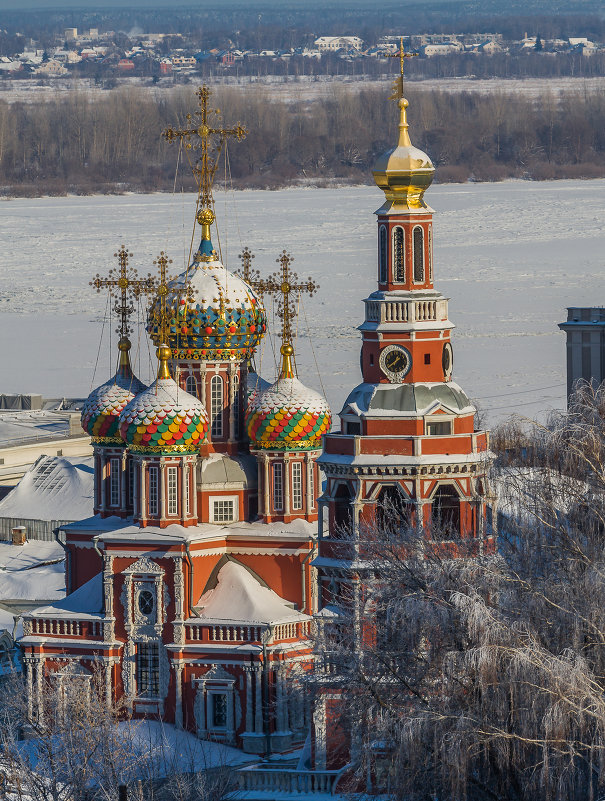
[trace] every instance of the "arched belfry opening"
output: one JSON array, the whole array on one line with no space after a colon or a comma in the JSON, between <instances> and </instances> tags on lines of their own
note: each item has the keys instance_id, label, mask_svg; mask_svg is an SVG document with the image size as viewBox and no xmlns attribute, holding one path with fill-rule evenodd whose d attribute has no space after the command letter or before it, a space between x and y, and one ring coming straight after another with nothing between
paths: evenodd
<instances>
[{"instance_id":1,"label":"arched belfry opening","mask_svg":"<svg viewBox=\"0 0 605 801\"><path fill-rule=\"evenodd\" d=\"M434 539L450 540L459 538L461 518L460 511L460 498L454 487L450 485L442 485L437 488L432 500L431 515L431 532Z\"/></svg>"},{"instance_id":2,"label":"arched belfry opening","mask_svg":"<svg viewBox=\"0 0 605 801\"><path fill-rule=\"evenodd\" d=\"M334 496L334 527L337 532L344 532L351 528L352 521L352 508L351 503L352 497L350 489L347 484L340 484L338 487Z\"/></svg>"},{"instance_id":3,"label":"arched belfry opening","mask_svg":"<svg viewBox=\"0 0 605 801\"><path fill-rule=\"evenodd\" d=\"M409 528L412 524L412 506L399 488L393 485L389 485L382 488L377 498L375 516L376 524L379 530L388 530Z\"/></svg>"}]
</instances>

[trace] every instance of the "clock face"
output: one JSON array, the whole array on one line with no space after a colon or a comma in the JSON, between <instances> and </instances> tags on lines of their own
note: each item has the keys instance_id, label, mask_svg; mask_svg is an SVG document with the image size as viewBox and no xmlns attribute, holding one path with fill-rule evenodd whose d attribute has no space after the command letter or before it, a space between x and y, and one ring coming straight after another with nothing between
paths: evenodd
<instances>
[{"instance_id":1,"label":"clock face","mask_svg":"<svg viewBox=\"0 0 605 801\"><path fill-rule=\"evenodd\" d=\"M389 345L381 351L380 358L380 368L387 378L393 383L400 383L410 370L412 361L410 352L406 348L396 345Z\"/></svg>"},{"instance_id":2,"label":"clock face","mask_svg":"<svg viewBox=\"0 0 605 801\"><path fill-rule=\"evenodd\" d=\"M444 375L445 380L449 381L451 378L453 366L453 352L452 347L450 343L445 343L443 348L442 357L442 364Z\"/></svg>"}]
</instances>

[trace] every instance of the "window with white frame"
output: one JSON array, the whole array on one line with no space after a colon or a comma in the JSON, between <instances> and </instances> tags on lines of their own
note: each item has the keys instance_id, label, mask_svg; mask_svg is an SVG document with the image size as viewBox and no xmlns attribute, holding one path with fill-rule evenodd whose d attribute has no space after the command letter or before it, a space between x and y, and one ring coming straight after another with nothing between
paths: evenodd
<instances>
[{"instance_id":1,"label":"window with white frame","mask_svg":"<svg viewBox=\"0 0 605 801\"><path fill-rule=\"evenodd\" d=\"M210 693L211 705L211 720L213 729L225 729L227 725L227 697L226 693L214 692Z\"/></svg>"},{"instance_id":2,"label":"window with white frame","mask_svg":"<svg viewBox=\"0 0 605 801\"><path fill-rule=\"evenodd\" d=\"M159 509L159 495L158 491L159 487L159 470L157 466L153 466L149 468L149 514L152 516L157 516Z\"/></svg>"},{"instance_id":3,"label":"window with white frame","mask_svg":"<svg viewBox=\"0 0 605 801\"><path fill-rule=\"evenodd\" d=\"M143 642L137 644L136 667L137 693L139 697L156 698L159 696L159 643L155 642Z\"/></svg>"},{"instance_id":4,"label":"window with white frame","mask_svg":"<svg viewBox=\"0 0 605 801\"><path fill-rule=\"evenodd\" d=\"M233 399L232 412L234 423L234 434L236 439L239 438L240 424L240 381L238 375L233 375Z\"/></svg>"},{"instance_id":5,"label":"window with white frame","mask_svg":"<svg viewBox=\"0 0 605 801\"><path fill-rule=\"evenodd\" d=\"M413 259L414 281L416 283L423 283L425 280L424 255L424 235L423 230L420 226L416 226L413 231Z\"/></svg>"},{"instance_id":6,"label":"window with white frame","mask_svg":"<svg viewBox=\"0 0 605 801\"><path fill-rule=\"evenodd\" d=\"M294 510L298 510L302 508L303 504L302 463L300 462L292 462L292 507Z\"/></svg>"},{"instance_id":7,"label":"window with white frame","mask_svg":"<svg viewBox=\"0 0 605 801\"><path fill-rule=\"evenodd\" d=\"M211 378L211 436L215 438L219 438L223 436L223 380L220 376L216 375Z\"/></svg>"},{"instance_id":8,"label":"window with white frame","mask_svg":"<svg viewBox=\"0 0 605 801\"><path fill-rule=\"evenodd\" d=\"M177 467L171 466L167 468L167 511L168 515L178 515L178 499L177 476Z\"/></svg>"},{"instance_id":9,"label":"window with white frame","mask_svg":"<svg viewBox=\"0 0 605 801\"><path fill-rule=\"evenodd\" d=\"M188 393L198 397L198 386L196 378L191 375L187 377L186 382L185 388Z\"/></svg>"},{"instance_id":10,"label":"window with white frame","mask_svg":"<svg viewBox=\"0 0 605 801\"><path fill-rule=\"evenodd\" d=\"M223 498L221 499L214 499L212 503L212 517L214 523L220 523L235 522L235 499L231 498Z\"/></svg>"},{"instance_id":11,"label":"window with white frame","mask_svg":"<svg viewBox=\"0 0 605 801\"><path fill-rule=\"evenodd\" d=\"M273 466L273 505L275 510L280 511L283 509L283 464L280 462L276 462Z\"/></svg>"},{"instance_id":12,"label":"window with white frame","mask_svg":"<svg viewBox=\"0 0 605 801\"><path fill-rule=\"evenodd\" d=\"M405 260L404 237L404 231L402 227L399 226L394 228L393 233L393 280L396 282L405 282Z\"/></svg>"},{"instance_id":13,"label":"window with white frame","mask_svg":"<svg viewBox=\"0 0 605 801\"><path fill-rule=\"evenodd\" d=\"M311 500L311 508L315 508L315 498L314 465L312 461L309 466L308 476L309 486L309 492Z\"/></svg>"},{"instance_id":14,"label":"window with white frame","mask_svg":"<svg viewBox=\"0 0 605 801\"><path fill-rule=\"evenodd\" d=\"M386 226L382 225L379 230L379 280L382 284L387 282L387 231Z\"/></svg>"},{"instance_id":15,"label":"window with white frame","mask_svg":"<svg viewBox=\"0 0 605 801\"><path fill-rule=\"evenodd\" d=\"M110 506L117 507L120 505L120 458L110 458Z\"/></svg>"}]
</instances>

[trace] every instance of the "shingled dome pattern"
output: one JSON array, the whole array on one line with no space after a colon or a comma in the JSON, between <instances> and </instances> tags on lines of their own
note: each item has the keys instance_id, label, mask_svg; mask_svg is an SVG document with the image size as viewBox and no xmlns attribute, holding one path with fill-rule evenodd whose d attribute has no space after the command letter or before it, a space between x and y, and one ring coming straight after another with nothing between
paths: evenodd
<instances>
[{"instance_id":1,"label":"shingled dome pattern","mask_svg":"<svg viewBox=\"0 0 605 801\"><path fill-rule=\"evenodd\" d=\"M92 437L96 440L112 440L118 443L122 443L119 431L119 417L123 409L134 397L145 389L145 385L132 375L122 376L119 373L110 380L93 390L84 403L82 408L81 419L82 428Z\"/></svg>"},{"instance_id":2,"label":"shingled dome pattern","mask_svg":"<svg viewBox=\"0 0 605 801\"><path fill-rule=\"evenodd\" d=\"M259 448L284 450L295 449L301 450L321 447L321 438L323 434L328 433L331 427L331 412L324 398L316 392L306 387L296 378L281 378L268 389L251 398L247 414L247 429L250 440L255 447Z\"/></svg>"},{"instance_id":3,"label":"shingled dome pattern","mask_svg":"<svg viewBox=\"0 0 605 801\"><path fill-rule=\"evenodd\" d=\"M205 439L208 429L208 417L204 407L197 398L179 388L172 378L158 378L150 387L131 401L122 412L120 419L120 432L123 438L133 450L155 452L195 452Z\"/></svg>"}]
</instances>

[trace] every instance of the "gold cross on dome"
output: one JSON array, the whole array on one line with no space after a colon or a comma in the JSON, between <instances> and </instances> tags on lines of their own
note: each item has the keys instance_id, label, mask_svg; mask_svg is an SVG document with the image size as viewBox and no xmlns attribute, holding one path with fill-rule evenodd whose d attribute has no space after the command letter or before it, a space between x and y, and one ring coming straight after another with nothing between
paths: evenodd
<instances>
[{"instance_id":1,"label":"gold cross on dome","mask_svg":"<svg viewBox=\"0 0 605 801\"><path fill-rule=\"evenodd\" d=\"M99 273L89 284L95 287L98 293L104 288L108 289L111 297L116 299L114 311L120 318L120 327L115 330L126 338L130 332L129 318L134 310L133 300L137 300L143 295L152 294L155 290L155 280L150 273L145 277L139 278L136 268L129 267L129 260L133 255L126 250L125 245L121 245L121 249L113 255L118 259L119 269L110 269L106 278L102 278Z\"/></svg>"},{"instance_id":2,"label":"gold cross on dome","mask_svg":"<svg viewBox=\"0 0 605 801\"><path fill-rule=\"evenodd\" d=\"M238 257L242 263L241 269L235 271L248 285L254 288L256 283L260 280L260 271L252 268L252 261L255 257L247 246Z\"/></svg>"},{"instance_id":3,"label":"gold cross on dome","mask_svg":"<svg viewBox=\"0 0 605 801\"><path fill-rule=\"evenodd\" d=\"M391 54L387 54L387 58L399 58L400 62L400 74L393 85L393 93L389 99L399 100L403 98L404 63L405 59L418 56L418 52L404 52L403 37L400 37L400 46L398 52Z\"/></svg>"},{"instance_id":4,"label":"gold cross on dome","mask_svg":"<svg viewBox=\"0 0 605 801\"><path fill-rule=\"evenodd\" d=\"M209 116L220 116L220 109L208 109L208 101L212 91L205 85L196 91L199 102L199 110L185 116L190 126L180 129L169 127L161 134L169 143L180 139L188 150L201 151L192 170L198 186L198 195L201 207L196 218L201 225L214 222L212 192L212 187L221 152L228 138L232 137L240 142L249 132L239 123L231 128L213 127L209 124ZM213 216L210 221L208 211Z\"/></svg>"},{"instance_id":5,"label":"gold cross on dome","mask_svg":"<svg viewBox=\"0 0 605 801\"><path fill-rule=\"evenodd\" d=\"M296 310L294 292L298 296L304 292L311 296L319 289L319 285L310 278L306 281L299 282L297 274L289 270L293 260L292 256L284 250L276 261L281 265L281 269L268 278L255 282L251 285L262 294L275 294L278 298L278 308L277 313L282 322L282 329L281 333L282 345L292 345L292 321L296 316Z\"/></svg>"}]
</instances>

